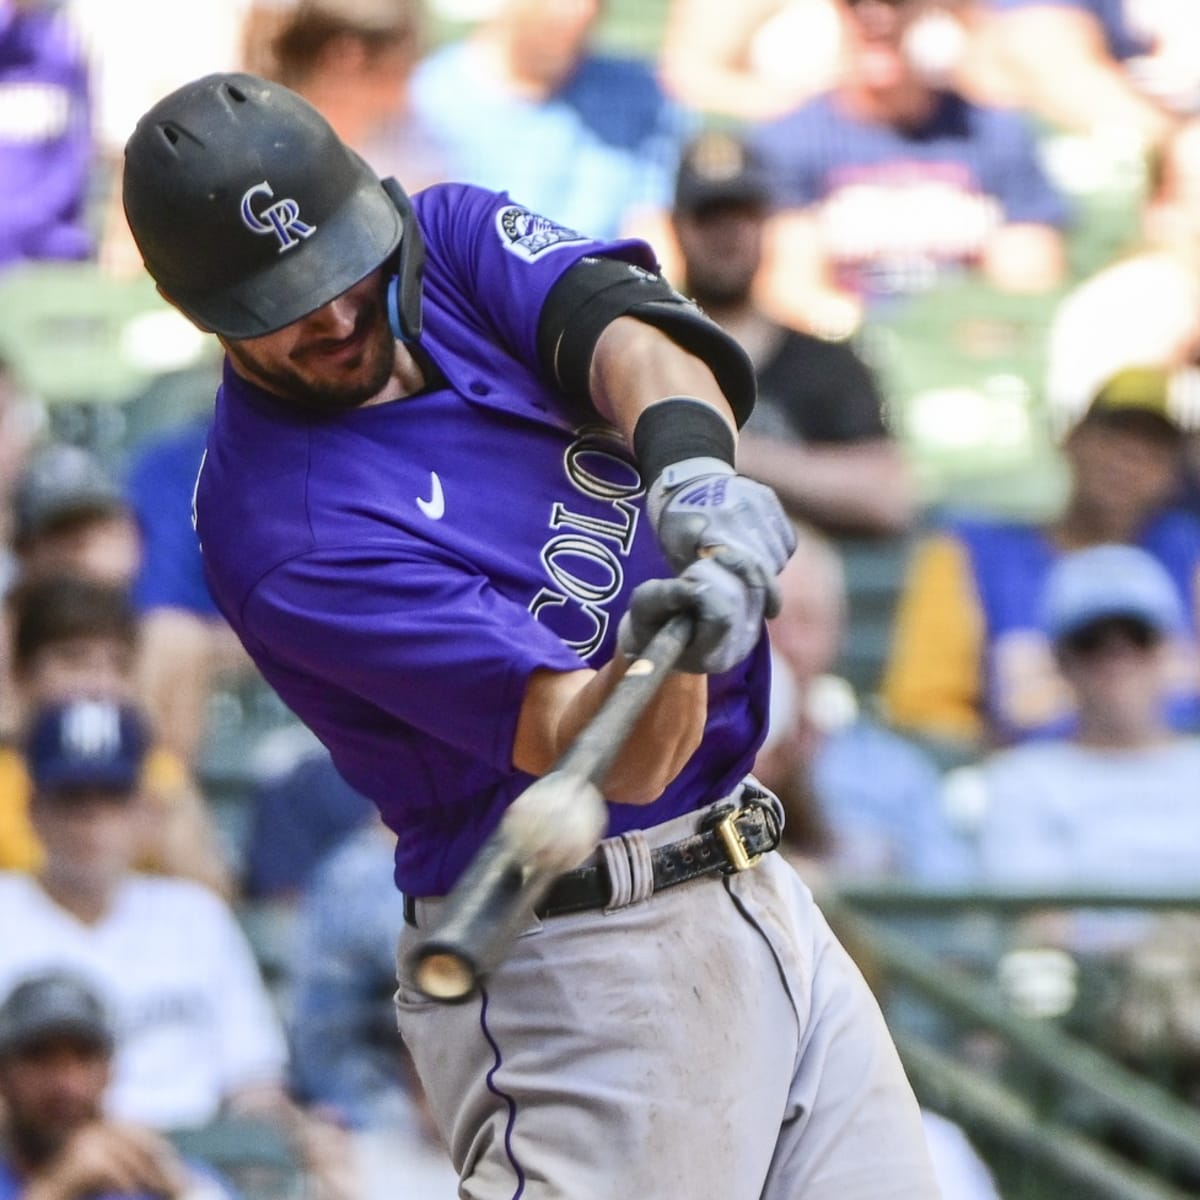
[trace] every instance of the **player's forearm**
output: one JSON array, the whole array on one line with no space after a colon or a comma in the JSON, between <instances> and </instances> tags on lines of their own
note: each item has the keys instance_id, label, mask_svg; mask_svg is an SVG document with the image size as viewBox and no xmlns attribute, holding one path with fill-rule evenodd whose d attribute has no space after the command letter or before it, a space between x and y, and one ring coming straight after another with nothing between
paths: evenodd
<instances>
[{"instance_id":1,"label":"player's forearm","mask_svg":"<svg viewBox=\"0 0 1200 1200\"><path fill-rule=\"evenodd\" d=\"M619 754L600 786L607 800L627 804L648 804L657 799L682 769L701 742L707 713L707 681L706 676L674 672L666 679L626 739ZM563 714L559 735L564 747L578 735L625 673L628 663L620 653L577 694L574 704Z\"/></svg>"},{"instance_id":2,"label":"player's forearm","mask_svg":"<svg viewBox=\"0 0 1200 1200\"><path fill-rule=\"evenodd\" d=\"M608 801L641 805L655 800L680 771L699 744L707 714L707 682L704 676L674 672L664 681L636 724L600 788ZM624 674L628 662L620 654L599 671L561 672L539 671L530 677L518 722L512 762L518 769L540 776L548 772L592 718Z\"/></svg>"},{"instance_id":3,"label":"player's forearm","mask_svg":"<svg viewBox=\"0 0 1200 1200\"><path fill-rule=\"evenodd\" d=\"M865 444L818 448L745 433L738 446L738 469L772 488L792 515L820 526L862 534L895 535L910 528L917 511L917 495L913 477L898 446L882 439Z\"/></svg>"},{"instance_id":4,"label":"player's forearm","mask_svg":"<svg viewBox=\"0 0 1200 1200\"><path fill-rule=\"evenodd\" d=\"M635 318L623 317L611 323L598 340L592 359L590 377L592 400L600 414L613 423L631 443L633 430L641 413L653 403L672 396L688 396L709 404L725 418L731 429L735 428L733 413L710 368L701 360L681 348L664 333Z\"/></svg>"}]
</instances>

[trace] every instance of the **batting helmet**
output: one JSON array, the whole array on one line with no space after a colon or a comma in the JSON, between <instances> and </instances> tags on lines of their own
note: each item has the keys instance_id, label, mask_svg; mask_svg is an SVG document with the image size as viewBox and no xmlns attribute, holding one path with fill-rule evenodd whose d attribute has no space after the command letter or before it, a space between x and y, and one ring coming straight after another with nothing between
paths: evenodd
<instances>
[{"instance_id":1,"label":"batting helmet","mask_svg":"<svg viewBox=\"0 0 1200 1200\"><path fill-rule=\"evenodd\" d=\"M402 240L420 243L407 199L393 180L386 187L361 158L344 144L316 109L287 88L250 74L213 74L191 82L162 99L142 117L126 145L123 187L124 210L147 269L171 301L200 325L235 340L273 332L328 303L398 252Z\"/></svg>"}]
</instances>

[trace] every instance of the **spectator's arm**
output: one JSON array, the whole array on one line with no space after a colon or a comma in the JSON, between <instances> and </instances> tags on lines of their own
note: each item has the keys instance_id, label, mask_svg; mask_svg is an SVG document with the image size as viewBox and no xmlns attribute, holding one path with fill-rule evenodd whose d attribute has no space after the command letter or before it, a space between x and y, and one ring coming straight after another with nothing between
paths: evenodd
<instances>
[{"instance_id":1,"label":"spectator's arm","mask_svg":"<svg viewBox=\"0 0 1200 1200\"><path fill-rule=\"evenodd\" d=\"M991 15L980 31L1002 78L1008 79L1014 100L1054 124L1076 131L1125 130L1134 131L1145 146L1157 145L1170 127L1172 119L1163 109L1140 94L1119 63L1110 56L1099 21L1089 13L1051 5L1034 5Z\"/></svg>"},{"instance_id":2,"label":"spectator's arm","mask_svg":"<svg viewBox=\"0 0 1200 1200\"><path fill-rule=\"evenodd\" d=\"M763 266L756 284L756 293L763 307L783 323L817 330L834 335L844 334L857 326L861 318L861 302L836 286L824 248L817 220L809 208L782 209L769 219L765 228Z\"/></svg>"},{"instance_id":3,"label":"spectator's arm","mask_svg":"<svg viewBox=\"0 0 1200 1200\"><path fill-rule=\"evenodd\" d=\"M149 711L155 714L157 734L161 742L187 763L192 764L197 760L207 721L207 703L212 687L214 662L211 630L214 622L182 609L163 607L147 611L141 619L139 666L141 696Z\"/></svg>"},{"instance_id":4,"label":"spectator's arm","mask_svg":"<svg viewBox=\"0 0 1200 1200\"><path fill-rule=\"evenodd\" d=\"M805 64L816 69L795 71L795 84L756 70L750 62L754 34L789 5L783 0L674 0L668 15L661 56L661 73L664 87L683 104L698 111L721 114L747 120L760 120L782 113L824 87L833 79L839 49L833 10L821 0L809 4L809 20L818 22L813 28L826 34L821 62L813 63L807 52Z\"/></svg>"},{"instance_id":5,"label":"spectator's arm","mask_svg":"<svg viewBox=\"0 0 1200 1200\"><path fill-rule=\"evenodd\" d=\"M738 442L738 467L742 472L770 486L791 514L820 526L860 534L895 535L909 528L916 514L917 499L912 476L899 444L887 438L840 444L792 442L744 431Z\"/></svg>"},{"instance_id":6,"label":"spectator's arm","mask_svg":"<svg viewBox=\"0 0 1200 1200\"><path fill-rule=\"evenodd\" d=\"M1063 281L1066 263L1064 241L1059 231L1048 224L1014 223L1003 226L990 238L985 250L982 268L988 281L1001 290L1018 293L1035 294L1050 291Z\"/></svg>"},{"instance_id":7,"label":"spectator's arm","mask_svg":"<svg viewBox=\"0 0 1200 1200\"><path fill-rule=\"evenodd\" d=\"M973 588L965 552L956 540L947 536L934 536L917 550L898 604L891 649L881 688L881 698L889 722L934 738L978 743L984 732L979 710L984 631L978 602Z\"/></svg>"},{"instance_id":8,"label":"spectator's arm","mask_svg":"<svg viewBox=\"0 0 1200 1200\"><path fill-rule=\"evenodd\" d=\"M221 851L214 823L203 796L181 761L169 751L157 746L147 759L144 786L149 803L150 826L142 865L155 871L196 881L210 888L225 900L232 900L235 892L233 877Z\"/></svg>"}]
</instances>

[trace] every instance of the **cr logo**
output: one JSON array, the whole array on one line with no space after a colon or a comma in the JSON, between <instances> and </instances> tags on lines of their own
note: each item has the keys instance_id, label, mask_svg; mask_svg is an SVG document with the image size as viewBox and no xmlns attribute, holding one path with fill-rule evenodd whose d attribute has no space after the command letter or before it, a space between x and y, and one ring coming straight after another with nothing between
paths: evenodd
<instances>
[{"instance_id":1,"label":"cr logo","mask_svg":"<svg viewBox=\"0 0 1200 1200\"><path fill-rule=\"evenodd\" d=\"M279 242L278 253L285 252L313 234L317 228L300 219L298 202L290 198L281 199L256 212L252 203L255 197L263 195L269 199L274 197L273 189L265 180L245 191L241 201L241 217L246 227L256 234L273 234Z\"/></svg>"}]
</instances>

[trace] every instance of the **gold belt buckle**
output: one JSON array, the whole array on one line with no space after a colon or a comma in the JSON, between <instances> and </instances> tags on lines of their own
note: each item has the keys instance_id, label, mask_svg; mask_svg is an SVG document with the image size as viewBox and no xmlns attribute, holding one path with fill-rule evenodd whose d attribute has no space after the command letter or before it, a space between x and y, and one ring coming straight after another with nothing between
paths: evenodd
<instances>
[{"instance_id":1,"label":"gold belt buckle","mask_svg":"<svg viewBox=\"0 0 1200 1200\"><path fill-rule=\"evenodd\" d=\"M743 836L737 827L735 822L741 811L735 809L720 819L713 827L723 846L733 872L738 873L751 868L761 860L762 853L750 855Z\"/></svg>"}]
</instances>

